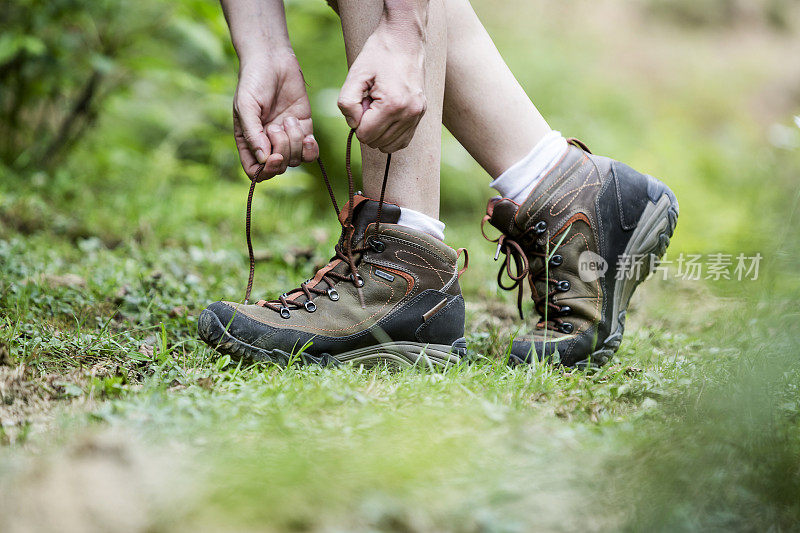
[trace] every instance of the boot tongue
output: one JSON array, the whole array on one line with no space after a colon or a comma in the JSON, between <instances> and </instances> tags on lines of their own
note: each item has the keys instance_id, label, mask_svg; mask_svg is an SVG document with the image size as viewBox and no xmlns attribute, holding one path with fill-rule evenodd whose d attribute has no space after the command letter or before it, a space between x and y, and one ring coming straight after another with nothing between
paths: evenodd
<instances>
[{"instance_id":1,"label":"boot tongue","mask_svg":"<svg viewBox=\"0 0 800 533\"><path fill-rule=\"evenodd\" d=\"M361 195L355 195L353 201L353 216L352 221L355 231L352 242L352 246L356 246L363 238L368 226L376 222L379 203ZM342 274L346 273L345 263L335 259L316 273L310 285L315 287L322 282L323 275L334 269ZM397 223L400 216L400 209L397 205L384 202L381 214L381 223ZM339 219L342 224L346 223L350 205L350 201L340 209ZM297 292L289 299L300 304L304 303L308 298L301 292ZM354 257L357 264L360 259L360 253ZM343 227L343 236L345 231ZM323 287L327 286L326 282Z\"/></svg>"},{"instance_id":2,"label":"boot tongue","mask_svg":"<svg viewBox=\"0 0 800 533\"><path fill-rule=\"evenodd\" d=\"M375 223L378 218L378 202L358 194L353 197L353 226L355 230L351 244L355 247L363 238L368 226ZM346 263L338 259L334 259L319 270L309 281L308 287L329 288L329 284L322 279L328 273L333 270L343 275L349 273ZM396 224L400 217L400 208L394 204L383 203L381 213L381 223ZM287 293L291 295L288 300L299 305L305 303L308 299L301 289L295 289ZM347 216L351 208L348 201L339 212L339 220L343 225L347 223ZM357 265L360 260L361 254L355 254L353 258ZM342 237L346 234L342 227Z\"/></svg>"},{"instance_id":3,"label":"boot tongue","mask_svg":"<svg viewBox=\"0 0 800 533\"><path fill-rule=\"evenodd\" d=\"M360 195L355 195L353 201L353 218L352 220L355 230L352 242L354 246L362 240L368 226L376 222L378 212L379 202ZM397 205L384 202L381 212L381 223L397 223L399 219L401 211ZM341 224L346 223L347 217L350 207L350 201L342 208L339 217Z\"/></svg>"},{"instance_id":4,"label":"boot tongue","mask_svg":"<svg viewBox=\"0 0 800 533\"><path fill-rule=\"evenodd\" d=\"M518 210L519 206L511 200L499 197L490 198L487 208L487 212L490 224L505 234L513 237L519 234L520 231L515 222L515 217Z\"/></svg>"}]
</instances>

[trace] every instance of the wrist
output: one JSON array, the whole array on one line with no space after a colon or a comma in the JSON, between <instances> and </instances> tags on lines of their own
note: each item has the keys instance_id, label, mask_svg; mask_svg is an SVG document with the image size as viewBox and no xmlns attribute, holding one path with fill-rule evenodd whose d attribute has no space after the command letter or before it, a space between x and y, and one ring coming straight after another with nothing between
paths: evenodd
<instances>
[{"instance_id":1,"label":"wrist","mask_svg":"<svg viewBox=\"0 0 800 533\"><path fill-rule=\"evenodd\" d=\"M239 69L240 73L246 70L254 69L274 71L283 69L290 65L295 65L297 61L292 48L288 45L279 47L271 46L254 47L250 49L238 53L239 61Z\"/></svg>"},{"instance_id":2,"label":"wrist","mask_svg":"<svg viewBox=\"0 0 800 533\"><path fill-rule=\"evenodd\" d=\"M408 43L424 43L426 35L425 31L427 16L427 2L419 0L384 0L384 9L378 27L376 31L380 30L399 38Z\"/></svg>"}]
</instances>

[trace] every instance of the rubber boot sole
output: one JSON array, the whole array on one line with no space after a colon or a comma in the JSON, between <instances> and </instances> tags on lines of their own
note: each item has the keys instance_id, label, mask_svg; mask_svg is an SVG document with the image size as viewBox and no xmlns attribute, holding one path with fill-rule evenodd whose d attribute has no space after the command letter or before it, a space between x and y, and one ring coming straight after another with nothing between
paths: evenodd
<instances>
[{"instance_id":1,"label":"rubber boot sole","mask_svg":"<svg viewBox=\"0 0 800 533\"><path fill-rule=\"evenodd\" d=\"M371 346L333 354L325 353L314 355L301 350L295 354L279 349L266 350L244 342L230 335L217 316L212 311L204 310L199 317L198 330L200 337L210 346L219 352L240 360L273 363L283 366L313 364L324 366L347 364L369 367L381 364L398 367L421 365L432 368L442 369L459 363L467 354L465 338L457 339L452 345L440 344L430 344L408 341L398 341L382 343Z\"/></svg>"}]
</instances>

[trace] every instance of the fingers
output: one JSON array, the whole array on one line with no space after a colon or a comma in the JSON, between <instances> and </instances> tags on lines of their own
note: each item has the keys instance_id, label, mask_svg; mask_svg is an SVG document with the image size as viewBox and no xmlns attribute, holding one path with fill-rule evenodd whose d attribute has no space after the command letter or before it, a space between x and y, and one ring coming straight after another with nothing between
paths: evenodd
<instances>
[{"instance_id":1,"label":"fingers","mask_svg":"<svg viewBox=\"0 0 800 533\"><path fill-rule=\"evenodd\" d=\"M316 160L319 156L319 147L317 141L312 134L305 137L303 141L303 146L302 157L304 162L308 162Z\"/></svg>"},{"instance_id":2,"label":"fingers","mask_svg":"<svg viewBox=\"0 0 800 533\"><path fill-rule=\"evenodd\" d=\"M298 120L294 117L287 117L283 123L284 129L289 141L289 147L288 166L295 167L300 165L303 160L303 142L305 135Z\"/></svg>"},{"instance_id":3,"label":"fingers","mask_svg":"<svg viewBox=\"0 0 800 533\"><path fill-rule=\"evenodd\" d=\"M284 173L288 165L291 153L290 148L290 142L289 137L283 127L277 124L270 124L267 128L267 135L272 146L272 153L268 159L270 168L275 170L277 174Z\"/></svg>"},{"instance_id":4,"label":"fingers","mask_svg":"<svg viewBox=\"0 0 800 533\"><path fill-rule=\"evenodd\" d=\"M260 164L251 150L250 145L244 138L244 131L238 118L235 118L234 125L234 137L242 166L248 177L253 178L261 165ZM259 181L273 176L267 176L263 171L259 176Z\"/></svg>"},{"instance_id":5,"label":"fingers","mask_svg":"<svg viewBox=\"0 0 800 533\"><path fill-rule=\"evenodd\" d=\"M390 128L376 143L381 143L380 151L386 153L392 153L405 148L410 144L418 122L411 125L406 126L404 130L402 125L399 125L395 128Z\"/></svg>"},{"instance_id":6,"label":"fingers","mask_svg":"<svg viewBox=\"0 0 800 533\"><path fill-rule=\"evenodd\" d=\"M386 153L390 153L406 147L410 142L416 129L425 111L425 99L422 94L404 101L393 100L389 98L376 99L368 110L364 113L359 126L356 130L356 134L360 141L373 148L377 148Z\"/></svg>"},{"instance_id":7,"label":"fingers","mask_svg":"<svg viewBox=\"0 0 800 533\"><path fill-rule=\"evenodd\" d=\"M265 166L259 175L258 181L269 179L286 171L288 166L298 166L303 162L315 161L319 156L319 146L312 133L304 134L312 128L310 119L299 121L292 116L283 121L284 126L270 124L267 129L266 140L269 152L263 162ZM237 116L234 125L234 136L242 165L248 176L252 179L262 163L254 155L244 135L244 130Z\"/></svg>"},{"instance_id":8,"label":"fingers","mask_svg":"<svg viewBox=\"0 0 800 533\"><path fill-rule=\"evenodd\" d=\"M369 90L372 81L371 77L351 69L341 89L338 101L338 106L345 118L348 124L352 128L358 128L361 122L365 109L362 103Z\"/></svg>"},{"instance_id":9,"label":"fingers","mask_svg":"<svg viewBox=\"0 0 800 533\"><path fill-rule=\"evenodd\" d=\"M388 129L396 123L394 117L381 112L376 108L371 108L364 113L359 126L356 130L356 137L363 143L373 148L377 148L375 141L381 137Z\"/></svg>"},{"instance_id":10,"label":"fingers","mask_svg":"<svg viewBox=\"0 0 800 533\"><path fill-rule=\"evenodd\" d=\"M260 107L256 101L249 98L237 98L234 103L234 114L235 124L238 124L240 134L255 158L260 163L264 163L270 153L270 143L263 130L260 115Z\"/></svg>"}]
</instances>

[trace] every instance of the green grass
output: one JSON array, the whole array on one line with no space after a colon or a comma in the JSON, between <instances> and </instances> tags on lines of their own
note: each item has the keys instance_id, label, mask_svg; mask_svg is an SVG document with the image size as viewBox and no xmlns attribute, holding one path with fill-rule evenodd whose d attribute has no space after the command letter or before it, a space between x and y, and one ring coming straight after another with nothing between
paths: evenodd
<instances>
[{"instance_id":1,"label":"green grass","mask_svg":"<svg viewBox=\"0 0 800 533\"><path fill-rule=\"evenodd\" d=\"M135 82L106 100L97 123L56 170L0 168L0 530L275 531L798 530L800 507L800 366L798 362L797 203L798 149L768 143L773 122L800 144L800 130L791 130L797 104L776 105L768 90L789 84L785 63L797 31L751 28L743 40L735 27L679 28L642 9L610 2L606 7L475 3L519 79L554 126L587 141L592 148L663 178L678 195L682 210L668 259L680 253L763 253L760 280L739 282L651 280L634 297L623 344L614 360L600 371L570 371L545 365L509 369L504 363L511 337L521 331L511 295L496 288L493 248L478 235L488 180L450 136L444 136L442 204L449 243L470 248L472 262L462 282L468 301L468 347L476 360L445 371L245 366L218 357L195 337L197 315L212 300L242 298L247 273L243 228L246 191L229 135L229 96L235 79L221 16L212 5L196 2L177 5L173 30L184 36L205 32L201 52L189 46L165 57L146 50L137 58ZM254 242L260 255L254 295L271 296L294 286L328 258L338 228L317 177L309 167L259 186L254 203ZM329 112L344 71L336 21L322 4L289 3L294 35L303 36L297 51L310 85L318 132L329 167L340 177L345 123Z\"/></svg>"}]
</instances>

